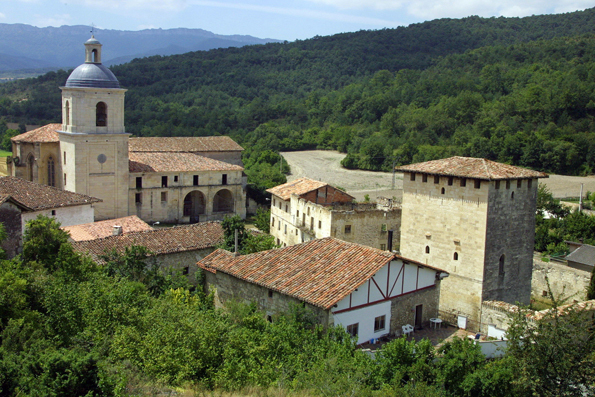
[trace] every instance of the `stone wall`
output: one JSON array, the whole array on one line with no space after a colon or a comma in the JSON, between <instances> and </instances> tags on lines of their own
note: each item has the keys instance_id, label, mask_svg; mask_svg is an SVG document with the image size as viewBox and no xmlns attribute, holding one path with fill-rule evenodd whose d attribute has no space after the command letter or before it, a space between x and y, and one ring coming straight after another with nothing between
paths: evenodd
<instances>
[{"instance_id":1,"label":"stone wall","mask_svg":"<svg viewBox=\"0 0 595 397\"><path fill-rule=\"evenodd\" d=\"M207 292L212 288L216 289L215 298L215 306L222 309L228 301L237 301L247 303L256 302L260 310L264 312L273 319L277 315L288 311L292 305L300 304L311 310L316 318L317 322L325 326L332 324L332 319L327 311L303 302L295 298L273 291L261 286L244 281L219 271L214 274L204 270L205 280L205 288Z\"/></svg>"},{"instance_id":2,"label":"stone wall","mask_svg":"<svg viewBox=\"0 0 595 397\"><path fill-rule=\"evenodd\" d=\"M188 279L192 285L196 286L198 281L196 278L197 273L200 269L195 264L214 251L215 247L204 249L158 255L154 259L163 270L169 268L177 270L187 275Z\"/></svg>"},{"instance_id":3,"label":"stone wall","mask_svg":"<svg viewBox=\"0 0 595 397\"><path fill-rule=\"evenodd\" d=\"M552 294L556 297L580 301L586 299L586 290L589 284L591 274L589 272L573 268L568 266L564 263L558 262L543 262L537 253L533 259L533 266L531 292L535 299L544 298L551 298L546 281L547 275Z\"/></svg>"},{"instance_id":4,"label":"stone wall","mask_svg":"<svg viewBox=\"0 0 595 397\"><path fill-rule=\"evenodd\" d=\"M491 326L498 328L500 330L507 330L509 326L510 322L509 318L510 314L515 312L518 310L518 306L504 302L498 301L485 301L482 303L481 322L481 326L479 327L479 331L484 334L488 335L488 328Z\"/></svg>"},{"instance_id":5,"label":"stone wall","mask_svg":"<svg viewBox=\"0 0 595 397\"><path fill-rule=\"evenodd\" d=\"M391 334L399 335L402 331L402 325L409 324L416 325L416 306L422 305L422 318L421 322L422 326L429 326L429 319L438 317L439 310L440 288L440 282L437 282L436 286L420 291L400 296L391 300L391 322L390 326Z\"/></svg>"}]
</instances>

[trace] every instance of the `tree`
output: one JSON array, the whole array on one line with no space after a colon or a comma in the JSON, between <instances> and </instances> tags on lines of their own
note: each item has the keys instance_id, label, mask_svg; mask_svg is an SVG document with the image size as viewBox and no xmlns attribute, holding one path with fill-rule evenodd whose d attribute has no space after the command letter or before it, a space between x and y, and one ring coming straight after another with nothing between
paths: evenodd
<instances>
[{"instance_id":1,"label":"tree","mask_svg":"<svg viewBox=\"0 0 595 397\"><path fill-rule=\"evenodd\" d=\"M23 247L22 258L24 262L37 262L50 271L56 270L56 262L62 245L68 243L68 233L60 229L60 224L56 219L40 215L35 219L27 222L23 238Z\"/></svg>"},{"instance_id":2,"label":"tree","mask_svg":"<svg viewBox=\"0 0 595 397\"><path fill-rule=\"evenodd\" d=\"M237 246L237 252L243 255L275 248L274 238L268 234L262 233L251 233L245 229L245 223L238 214L231 217L227 217L222 221L222 225L224 232L224 242L218 247L235 253L235 236L237 231L238 248Z\"/></svg>"},{"instance_id":3,"label":"tree","mask_svg":"<svg viewBox=\"0 0 595 397\"><path fill-rule=\"evenodd\" d=\"M257 210L254 220L254 223L257 228L262 231L266 233L270 233L270 209L265 209L261 207L260 206Z\"/></svg>"},{"instance_id":4,"label":"tree","mask_svg":"<svg viewBox=\"0 0 595 397\"><path fill-rule=\"evenodd\" d=\"M573 304L564 306L559 306L559 300L554 297L552 308L538 319L528 309L522 308L511 315L511 323L507 331L508 345L506 356L511 358L511 362L515 375L515 383L524 388L527 394L545 396L577 396L592 395L595 391L595 368L593 364L595 357L595 339L592 307L586 306L580 307Z\"/></svg>"}]
</instances>

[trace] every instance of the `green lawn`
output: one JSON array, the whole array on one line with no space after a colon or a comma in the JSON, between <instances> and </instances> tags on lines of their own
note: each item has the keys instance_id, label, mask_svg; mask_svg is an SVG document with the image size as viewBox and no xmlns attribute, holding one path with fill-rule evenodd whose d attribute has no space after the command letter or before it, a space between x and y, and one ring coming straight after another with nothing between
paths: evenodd
<instances>
[{"instance_id":1,"label":"green lawn","mask_svg":"<svg viewBox=\"0 0 595 397\"><path fill-rule=\"evenodd\" d=\"M12 152L1 150L0 151L0 157L4 157L11 156L12 154Z\"/></svg>"}]
</instances>

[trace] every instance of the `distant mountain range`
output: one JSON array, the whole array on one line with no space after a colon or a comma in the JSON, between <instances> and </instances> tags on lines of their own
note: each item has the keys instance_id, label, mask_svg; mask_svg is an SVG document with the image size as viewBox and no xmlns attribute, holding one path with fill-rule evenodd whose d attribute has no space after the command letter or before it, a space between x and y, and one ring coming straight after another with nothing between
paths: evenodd
<instances>
[{"instance_id":1,"label":"distant mountain range","mask_svg":"<svg viewBox=\"0 0 595 397\"><path fill-rule=\"evenodd\" d=\"M72 68L84 62L84 49L83 44L91 35L89 26L68 26L39 28L23 24L0 24L0 71L51 68ZM126 63L133 59L156 55L172 55L193 51L261 44L281 41L273 39L263 39L242 35L220 35L201 29L192 29L179 28L175 29L150 29L138 31L127 31L94 29L94 35L104 46L103 63L107 65Z\"/></svg>"}]
</instances>

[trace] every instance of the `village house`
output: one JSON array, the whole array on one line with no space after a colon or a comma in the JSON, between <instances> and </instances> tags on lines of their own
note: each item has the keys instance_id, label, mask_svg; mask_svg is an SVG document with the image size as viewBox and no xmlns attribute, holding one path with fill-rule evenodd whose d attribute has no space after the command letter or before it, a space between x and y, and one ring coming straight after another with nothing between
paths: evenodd
<instances>
[{"instance_id":1,"label":"village house","mask_svg":"<svg viewBox=\"0 0 595 397\"><path fill-rule=\"evenodd\" d=\"M62 88L62 124L50 124L12 138L12 151L8 172L13 176L74 192L101 198L102 202L97 204L95 214L96 221L135 215L148 222L191 223L202 221L221 220L227 215L246 216L246 181L241 160L242 147L228 137L150 137L132 138L126 133L124 123L124 98L125 92L112 72L101 63L102 45L93 37L85 43L85 63L74 69Z\"/></svg>"},{"instance_id":2,"label":"village house","mask_svg":"<svg viewBox=\"0 0 595 397\"><path fill-rule=\"evenodd\" d=\"M529 304L531 292L536 203L538 179L548 177L543 173L478 158L452 157L444 159L397 167L397 171L404 172L403 187L400 252L404 256L423 263L430 263L449 272L450 276L441 286L440 307L442 317L463 327L479 330L482 302L488 300Z\"/></svg>"},{"instance_id":3,"label":"village house","mask_svg":"<svg viewBox=\"0 0 595 397\"><path fill-rule=\"evenodd\" d=\"M71 226L63 226L60 228L68 233L72 241L86 241L117 235L134 232L153 230L151 226L136 216L133 216L83 224Z\"/></svg>"},{"instance_id":4,"label":"village house","mask_svg":"<svg viewBox=\"0 0 595 397\"><path fill-rule=\"evenodd\" d=\"M13 177L0 177L0 221L5 227L8 237L1 245L6 252L9 258L21 252L22 244L22 238L27 222L36 218L41 214L55 219L63 225L69 226L93 221L94 215L94 206L102 201L93 197L63 190Z\"/></svg>"},{"instance_id":5,"label":"village house","mask_svg":"<svg viewBox=\"0 0 595 397\"><path fill-rule=\"evenodd\" d=\"M326 183L303 177L267 190L271 195L271 221L270 233L275 239L278 245L289 246L318 238L333 237L349 242L353 242L384 250L398 250L401 212L400 206L394 200L381 198L377 203L356 203L354 197Z\"/></svg>"},{"instance_id":6,"label":"village house","mask_svg":"<svg viewBox=\"0 0 595 397\"><path fill-rule=\"evenodd\" d=\"M295 303L311 309L318 322L325 326L333 325L345 327L350 334L357 337L358 344L390 334L401 334L403 326L408 324L418 327L428 323L430 318L437 317L439 306L440 282L449 275L440 269L381 250L328 237L282 248L241 256L219 249L197 263L203 269L206 290L216 289L215 302L217 308L232 300L258 303L259 308L265 312L270 322L274 321L275 315L286 311Z\"/></svg>"},{"instance_id":7,"label":"village house","mask_svg":"<svg viewBox=\"0 0 595 397\"><path fill-rule=\"evenodd\" d=\"M147 248L151 255L148 261L153 261L161 268L179 270L183 275L187 275L190 282L196 284L195 274L197 269L194 264L214 251L218 245L223 242L223 229L220 222L202 222L200 223L126 233L120 233L107 237L84 241L74 241L72 245L75 251L89 256L98 264L104 263L101 256L113 251L119 254L123 254L125 250L133 245Z\"/></svg>"}]
</instances>

